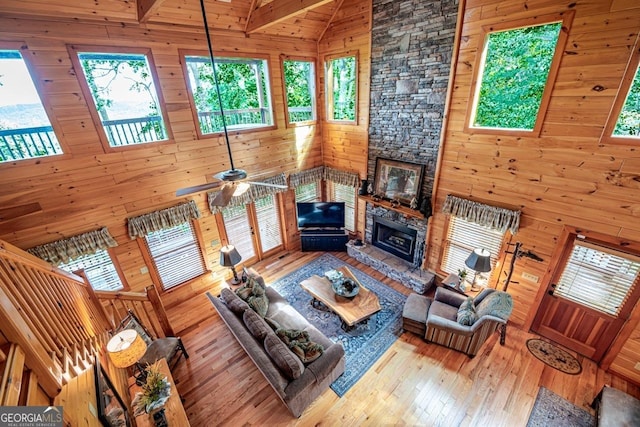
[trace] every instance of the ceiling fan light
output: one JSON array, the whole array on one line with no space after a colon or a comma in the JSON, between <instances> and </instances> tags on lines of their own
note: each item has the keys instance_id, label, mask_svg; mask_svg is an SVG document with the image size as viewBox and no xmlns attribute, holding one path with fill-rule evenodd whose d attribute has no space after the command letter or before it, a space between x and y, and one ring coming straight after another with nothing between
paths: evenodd
<instances>
[{"instance_id":1,"label":"ceiling fan light","mask_svg":"<svg viewBox=\"0 0 640 427\"><path fill-rule=\"evenodd\" d=\"M233 195L235 197L239 196L243 194L249 189L250 185L247 183L241 182L236 185Z\"/></svg>"}]
</instances>

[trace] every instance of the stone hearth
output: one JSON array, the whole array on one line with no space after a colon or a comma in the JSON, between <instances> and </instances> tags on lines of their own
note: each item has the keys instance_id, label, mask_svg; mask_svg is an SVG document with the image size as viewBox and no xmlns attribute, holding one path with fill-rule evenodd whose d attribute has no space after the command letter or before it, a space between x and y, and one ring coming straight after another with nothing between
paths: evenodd
<instances>
[{"instance_id":1,"label":"stone hearth","mask_svg":"<svg viewBox=\"0 0 640 427\"><path fill-rule=\"evenodd\" d=\"M398 257L373 246L369 244L365 244L362 246L355 246L351 240L347 245L347 251L349 255L360 262L370 266L384 274L388 277L399 282L418 293L424 294L433 286L435 277L432 273L425 271Z\"/></svg>"}]
</instances>

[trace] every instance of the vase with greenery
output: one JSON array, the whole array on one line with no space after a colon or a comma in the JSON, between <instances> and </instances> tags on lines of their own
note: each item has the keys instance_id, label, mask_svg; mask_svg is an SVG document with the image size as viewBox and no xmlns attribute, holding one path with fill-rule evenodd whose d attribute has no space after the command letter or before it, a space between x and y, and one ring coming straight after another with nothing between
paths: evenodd
<instances>
[{"instance_id":1,"label":"vase with greenery","mask_svg":"<svg viewBox=\"0 0 640 427\"><path fill-rule=\"evenodd\" d=\"M154 412L161 409L170 397L170 385L166 376L160 372L158 361L146 368L147 376L141 392L137 392L132 403L135 410L134 415L137 416L146 413L152 414Z\"/></svg>"}]
</instances>

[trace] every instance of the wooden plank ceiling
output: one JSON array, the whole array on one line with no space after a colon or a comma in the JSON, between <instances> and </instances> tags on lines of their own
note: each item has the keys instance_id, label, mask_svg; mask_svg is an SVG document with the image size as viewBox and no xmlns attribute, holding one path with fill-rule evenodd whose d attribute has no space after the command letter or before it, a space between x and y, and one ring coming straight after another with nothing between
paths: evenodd
<instances>
[{"instance_id":1,"label":"wooden plank ceiling","mask_svg":"<svg viewBox=\"0 0 640 427\"><path fill-rule=\"evenodd\" d=\"M335 16L343 0L205 0L205 4L209 26L214 29L237 31L249 34L259 34L289 37L311 40L319 40ZM0 15L13 15L19 17L26 15L30 17L55 18L59 20L116 22L127 24L142 23L150 27L156 25L192 28L201 28L203 24L200 8L200 0L138 0L134 2L122 0L103 0L88 2L70 2L66 0L24 0L19 2L7 2L2 7Z\"/></svg>"}]
</instances>

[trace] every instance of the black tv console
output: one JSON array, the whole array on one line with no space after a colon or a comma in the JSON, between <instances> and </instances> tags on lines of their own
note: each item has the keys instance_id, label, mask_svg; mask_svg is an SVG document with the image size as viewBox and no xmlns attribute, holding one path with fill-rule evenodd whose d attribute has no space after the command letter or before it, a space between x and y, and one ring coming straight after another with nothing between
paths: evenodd
<instances>
[{"instance_id":1,"label":"black tv console","mask_svg":"<svg viewBox=\"0 0 640 427\"><path fill-rule=\"evenodd\" d=\"M348 241L348 235L346 231L342 229L303 229L301 232L301 251L347 251L346 244Z\"/></svg>"}]
</instances>

